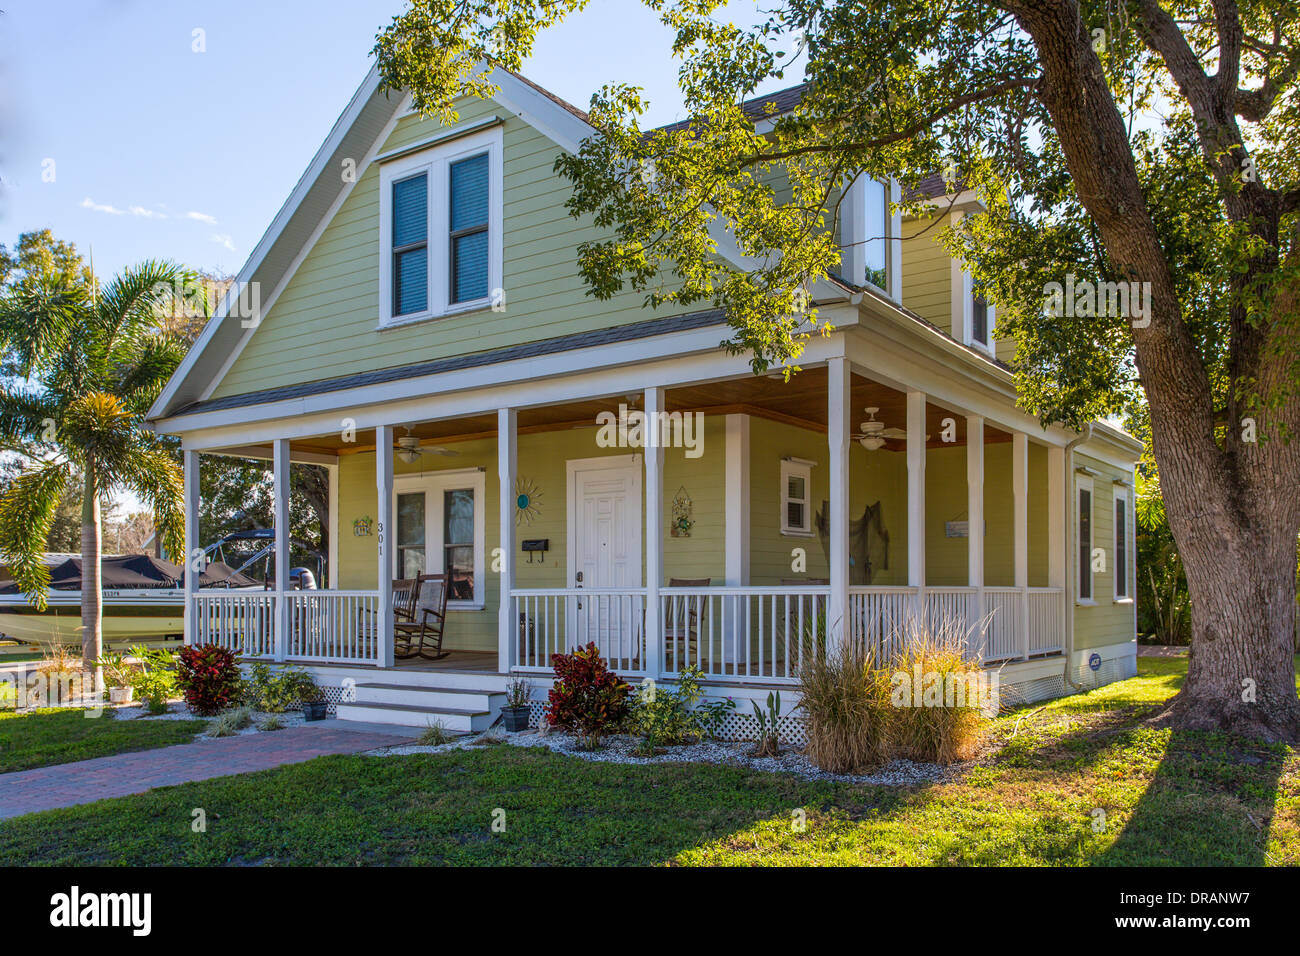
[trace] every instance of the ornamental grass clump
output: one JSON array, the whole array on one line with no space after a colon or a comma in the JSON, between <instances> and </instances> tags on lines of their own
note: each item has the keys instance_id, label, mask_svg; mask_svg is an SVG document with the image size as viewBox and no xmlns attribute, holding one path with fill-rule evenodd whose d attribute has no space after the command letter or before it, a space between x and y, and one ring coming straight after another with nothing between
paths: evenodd
<instances>
[{"instance_id":1,"label":"ornamental grass clump","mask_svg":"<svg viewBox=\"0 0 1300 956\"><path fill-rule=\"evenodd\" d=\"M827 653L809 647L798 671L800 708L805 715L806 753L816 766L830 773L861 773L876 769L888 761L891 713L888 675L876 665L875 656L856 641Z\"/></svg>"},{"instance_id":2,"label":"ornamental grass clump","mask_svg":"<svg viewBox=\"0 0 1300 956\"><path fill-rule=\"evenodd\" d=\"M987 673L969 648L979 641L968 641L967 631L960 622L948 621L935 629L913 621L904 626L901 647L890 662L889 688L891 749L895 756L944 765L973 757L983 739L990 718L998 711L998 675Z\"/></svg>"}]
</instances>

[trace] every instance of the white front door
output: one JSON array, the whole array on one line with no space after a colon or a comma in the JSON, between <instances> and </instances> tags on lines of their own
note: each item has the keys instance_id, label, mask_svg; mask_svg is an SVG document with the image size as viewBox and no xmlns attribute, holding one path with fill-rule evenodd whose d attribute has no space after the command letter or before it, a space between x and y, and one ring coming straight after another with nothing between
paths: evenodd
<instances>
[{"instance_id":1,"label":"white front door","mask_svg":"<svg viewBox=\"0 0 1300 956\"><path fill-rule=\"evenodd\" d=\"M579 597L570 602L569 630L571 646L595 641L611 665L627 667L640 660L639 639L643 624L644 599L624 592L641 587L642 536L641 463L631 455L569 461L569 564L570 586L587 590L611 590L618 591Z\"/></svg>"}]
</instances>

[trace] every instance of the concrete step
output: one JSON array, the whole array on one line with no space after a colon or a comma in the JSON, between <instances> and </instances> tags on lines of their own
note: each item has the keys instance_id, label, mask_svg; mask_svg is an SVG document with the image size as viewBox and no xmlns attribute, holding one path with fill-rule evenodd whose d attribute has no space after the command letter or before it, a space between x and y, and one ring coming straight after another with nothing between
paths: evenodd
<instances>
[{"instance_id":1,"label":"concrete step","mask_svg":"<svg viewBox=\"0 0 1300 956\"><path fill-rule=\"evenodd\" d=\"M417 686L386 682L367 682L355 684L355 704L384 703L419 706L440 709L498 712L505 701L505 694L499 691L451 687Z\"/></svg>"},{"instance_id":2,"label":"concrete step","mask_svg":"<svg viewBox=\"0 0 1300 956\"><path fill-rule=\"evenodd\" d=\"M461 733L479 732L487 729L495 718L491 711L425 706L411 704L378 702L364 703L338 703L336 715L339 720L392 724L422 729L439 722L448 732Z\"/></svg>"}]
</instances>

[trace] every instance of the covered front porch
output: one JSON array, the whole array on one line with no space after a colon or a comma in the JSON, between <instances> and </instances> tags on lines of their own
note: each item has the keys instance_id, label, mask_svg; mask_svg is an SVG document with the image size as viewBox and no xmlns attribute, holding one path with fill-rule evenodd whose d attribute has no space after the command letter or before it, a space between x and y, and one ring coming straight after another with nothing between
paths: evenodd
<instances>
[{"instance_id":1,"label":"covered front porch","mask_svg":"<svg viewBox=\"0 0 1300 956\"><path fill-rule=\"evenodd\" d=\"M969 635L970 650L991 665L1060 655L1067 643L1066 457L1062 438L1029 427L1009 403L1003 416L908 386L844 354L832 354L793 377L730 374L611 392L592 376L592 395L512 403L496 409L408 419L400 412L365 429L345 415L337 432L276 438L263 443L185 450L187 528L197 529L200 453L260 456L270 460L277 506L275 579L266 591L187 590L186 640L221 643L247 658L385 670L545 675L552 655L593 641L620 675L670 679L690 665L718 684L792 684L803 648L854 640L887 653L908 622L954 623ZM293 590L288 572L289 468L296 462L324 465L330 472L330 554L322 589ZM441 658L401 660L396 654L393 582L427 572L445 573L450 581Z\"/></svg>"}]
</instances>

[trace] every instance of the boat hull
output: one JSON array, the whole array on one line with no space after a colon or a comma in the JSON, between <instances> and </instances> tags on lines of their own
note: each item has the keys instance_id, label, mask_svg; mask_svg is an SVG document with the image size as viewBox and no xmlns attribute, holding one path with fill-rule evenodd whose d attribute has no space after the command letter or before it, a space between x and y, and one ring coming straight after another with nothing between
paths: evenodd
<instances>
[{"instance_id":1,"label":"boat hull","mask_svg":"<svg viewBox=\"0 0 1300 956\"><path fill-rule=\"evenodd\" d=\"M105 591L102 602L103 640L106 645L129 645L133 643L183 639L184 597L182 590L144 591ZM39 611L31 606L21 594L0 596L0 634L27 643L80 645L82 628L79 591L50 592L46 611Z\"/></svg>"}]
</instances>

